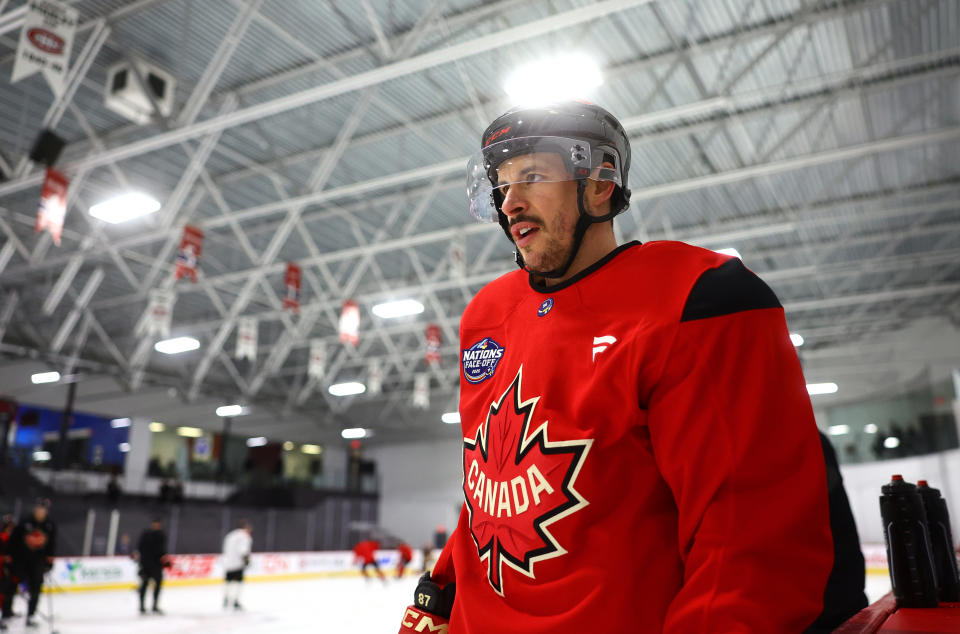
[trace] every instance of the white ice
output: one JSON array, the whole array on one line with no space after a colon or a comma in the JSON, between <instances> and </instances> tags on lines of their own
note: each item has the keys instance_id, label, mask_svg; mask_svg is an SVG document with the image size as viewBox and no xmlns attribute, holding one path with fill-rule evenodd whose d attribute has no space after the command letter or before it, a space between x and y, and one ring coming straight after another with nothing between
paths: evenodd
<instances>
[{"instance_id":1,"label":"white ice","mask_svg":"<svg viewBox=\"0 0 960 634\"><path fill-rule=\"evenodd\" d=\"M38 613L38 627L25 628L22 616L8 621L10 634L50 634L51 628L47 616L53 606L53 629L60 634L160 634L192 632L203 634L229 633L236 634L299 634L304 633L381 634L398 631L406 607L412 603L417 576L407 576L402 579L390 578L386 584L377 579L366 581L360 578L330 578L311 580L256 582L245 583L241 600L244 610L223 609L223 587L219 585L184 587L164 587L159 600L163 615L139 615L138 595L133 589L91 592L73 592L44 595ZM23 614L26 606L19 598L14 611ZM152 595L148 590L147 609L151 607Z\"/></svg>"}]
</instances>

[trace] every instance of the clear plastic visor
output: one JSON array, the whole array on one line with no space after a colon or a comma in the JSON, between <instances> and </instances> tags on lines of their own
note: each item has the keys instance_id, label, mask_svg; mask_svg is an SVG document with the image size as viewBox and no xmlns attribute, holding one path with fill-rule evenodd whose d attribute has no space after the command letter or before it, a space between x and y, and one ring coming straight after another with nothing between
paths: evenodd
<instances>
[{"instance_id":1,"label":"clear plastic visor","mask_svg":"<svg viewBox=\"0 0 960 634\"><path fill-rule=\"evenodd\" d=\"M498 208L512 187L523 193L534 192L538 184L589 178L593 180L611 181L621 186L619 161L615 154L595 148L583 140L560 137L519 137L491 144L472 156L467 165L467 194L472 215L481 222L497 222Z\"/></svg>"}]
</instances>

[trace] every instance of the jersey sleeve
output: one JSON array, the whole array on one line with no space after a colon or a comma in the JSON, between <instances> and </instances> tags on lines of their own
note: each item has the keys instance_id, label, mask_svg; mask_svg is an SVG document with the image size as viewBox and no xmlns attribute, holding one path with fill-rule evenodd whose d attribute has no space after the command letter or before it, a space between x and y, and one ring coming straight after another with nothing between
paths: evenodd
<instances>
[{"instance_id":1,"label":"jersey sleeve","mask_svg":"<svg viewBox=\"0 0 960 634\"><path fill-rule=\"evenodd\" d=\"M824 462L812 410L797 356L789 339L782 308L771 290L735 258L700 275L689 294L659 379L646 406L655 461L675 499L678 511L678 544L684 568L683 586L669 607L663 632L673 634L692 632L800 632L810 625L821 611L823 592L833 559Z\"/></svg>"}]
</instances>

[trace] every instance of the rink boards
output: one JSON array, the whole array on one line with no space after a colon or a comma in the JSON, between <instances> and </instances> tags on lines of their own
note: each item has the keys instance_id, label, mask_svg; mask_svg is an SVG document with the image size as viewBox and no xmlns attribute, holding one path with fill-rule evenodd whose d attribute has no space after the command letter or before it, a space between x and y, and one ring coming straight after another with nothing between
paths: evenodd
<instances>
[{"instance_id":1,"label":"rink boards","mask_svg":"<svg viewBox=\"0 0 960 634\"><path fill-rule=\"evenodd\" d=\"M360 575L352 551L323 551L319 552L293 552L253 553L244 578L250 581L272 581ZM73 557L57 558L44 589L56 592L127 589L134 587L139 581L137 563L128 556L100 557ZM192 555L171 555L172 565L165 570L164 585L185 586L223 583L225 573L219 554L196 554ZM386 574L394 574L399 558L396 550L377 551L377 562ZM415 552L413 561L409 566L410 570L420 571L423 554Z\"/></svg>"}]
</instances>

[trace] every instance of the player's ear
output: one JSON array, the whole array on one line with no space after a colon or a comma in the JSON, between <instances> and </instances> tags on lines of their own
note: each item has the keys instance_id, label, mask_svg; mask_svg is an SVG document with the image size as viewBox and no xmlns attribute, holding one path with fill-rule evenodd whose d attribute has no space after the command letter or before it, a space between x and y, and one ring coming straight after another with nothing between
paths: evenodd
<instances>
[{"instance_id":1,"label":"player's ear","mask_svg":"<svg viewBox=\"0 0 960 634\"><path fill-rule=\"evenodd\" d=\"M615 182L589 179L587 182L587 186L585 194L590 210L598 209L603 204L608 202L614 191L616 186ZM601 169L614 169L613 164L605 161L601 165Z\"/></svg>"}]
</instances>

